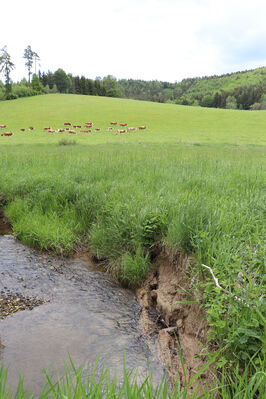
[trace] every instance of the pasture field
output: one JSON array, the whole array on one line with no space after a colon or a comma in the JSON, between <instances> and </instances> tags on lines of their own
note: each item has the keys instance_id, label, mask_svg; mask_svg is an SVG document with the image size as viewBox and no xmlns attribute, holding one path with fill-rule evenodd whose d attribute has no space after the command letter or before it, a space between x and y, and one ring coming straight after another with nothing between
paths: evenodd
<instances>
[{"instance_id":1,"label":"pasture field","mask_svg":"<svg viewBox=\"0 0 266 399\"><path fill-rule=\"evenodd\" d=\"M207 313L211 331L211 339L225 349L219 359L220 366L245 365L251 369L256 383L260 381L265 360L265 324L263 296L264 292L265 250L265 172L266 112L233 111L198 108L97 97L66 95L48 95L0 103L0 124L8 124L8 130L15 132L12 137L0 137L0 200L13 226L15 234L26 244L60 253L71 253L80 247L89 246L98 257L107 260L123 284L135 286L144 278L155 250L162 247L172 253L182 252L191 255L194 260L191 269L192 284L200 287L200 301ZM43 131L44 125L59 128L67 121L78 124L91 120L102 132L80 133L73 137L66 132L51 134ZM129 126L147 125L147 130L119 135L105 130L111 120L127 122ZM227 293L216 287L210 274L202 267L202 263L210 266ZM36 130L19 132L19 128L31 126Z\"/></svg>"},{"instance_id":2,"label":"pasture field","mask_svg":"<svg viewBox=\"0 0 266 399\"><path fill-rule=\"evenodd\" d=\"M266 112L256 112L216 109L173 105L131 100L89 96L53 94L49 95L25 98L0 103L0 124L7 124L9 129L16 134L12 138L12 142L19 144L36 143L50 143L58 141L58 136L51 137L47 141L47 133L43 132L44 126L50 126L54 129L63 127L63 122L68 121L77 124L90 121L94 122L94 127L102 128L102 131L91 135L83 134L78 134L77 141L84 144L117 143L126 142L130 143L139 142L170 143L200 143L209 144L216 143L229 144L266 145ZM119 122L127 122L129 126L147 125L148 129L142 135L128 134L126 138L118 136L114 133L107 133L105 129L113 119ZM35 126L34 137L28 133L27 126ZM20 133L19 128L26 128L26 133ZM8 140L1 140L2 145Z\"/></svg>"}]
</instances>

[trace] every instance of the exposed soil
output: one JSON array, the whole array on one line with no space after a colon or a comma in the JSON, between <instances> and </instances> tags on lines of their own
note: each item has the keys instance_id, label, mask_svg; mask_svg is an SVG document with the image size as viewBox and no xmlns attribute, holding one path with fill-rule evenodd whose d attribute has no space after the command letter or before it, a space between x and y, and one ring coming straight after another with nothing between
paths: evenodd
<instances>
[{"instance_id":1,"label":"exposed soil","mask_svg":"<svg viewBox=\"0 0 266 399\"><path fill-rule=\"evenodd\" d=\"M10 234L12 233L12 229L10 224L7 218L4 216L2 211L0 207L0 235Z\"/></svg>"},{"instance_id":2,"label":"exposed soil","mask_svg":"<svg viewBox=\"0 0 266 399\"><path fill-rule=\"evenodd\" d=\"M150 271L145 281L137 291L137 296L142 307L142 312L140 322L143 330L147 336L152 335L157 328L158 331L158 337L161 361L168 369L172 381L174 382L178 380L182 386L196 374L206 363L208 359L203 353L208 346L207 339L208 326L205 314L200 308L199 299L200 295L195 289L191 280L191 273L189 273L189 258L180 256L170 256L166 254L161 254ZM201 374L200 386L204 388L208 383L208 387L213 384L213 379L210 372ZM156 309L158 316L156 321L150 316L151 309ZM179 344L184 362L184 371L180 359L177 341ZM191 390L196 387L192 383Z\"/></svg>"}]
</instances>

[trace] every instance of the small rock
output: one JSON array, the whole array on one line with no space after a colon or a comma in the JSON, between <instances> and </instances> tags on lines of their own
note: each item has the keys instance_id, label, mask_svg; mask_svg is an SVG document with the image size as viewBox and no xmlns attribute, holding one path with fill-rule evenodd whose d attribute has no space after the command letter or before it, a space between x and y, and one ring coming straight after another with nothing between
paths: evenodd
<instances>
[{"instance_id":1,"label":"small rock","mask_svg":"<svg viewBox=\"0 0 266 399\"><path fill-rule=\"evenodd\" d=\"M177 328L181 328L183 325L183 320L182 319L178 319L176 323Z\"/></svg>"}]
</instances>

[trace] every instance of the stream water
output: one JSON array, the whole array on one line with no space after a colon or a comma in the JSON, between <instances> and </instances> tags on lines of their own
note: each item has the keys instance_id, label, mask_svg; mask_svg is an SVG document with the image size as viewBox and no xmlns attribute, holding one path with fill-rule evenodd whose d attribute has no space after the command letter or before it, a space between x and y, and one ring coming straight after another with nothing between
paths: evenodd
<instances>
[{"instance_id":1,"label":"stream water","mask_svg":"<svg viewBox=\"0 0 266 399\"><path fill-rule=\"evenodd\" d=\"M0 235L0 285L1 295L15 294L42 299L45 303L30 310L20 311L0 320L0 360L9 365L8 380L15 387L19 372L23 377L26 388L35 393L39 392L44 380L43 367L60 376L64 373L64 364L68 362L69 353L76 366L86 365L89 371L98 355L100 365L105 364L121 378L123 371L123 349L126 353L126 364L128 369L135 368L139 375L147 375L147 355L154 377L154 382L159 381L163 372L155 342L146 342L139 327L140 306L131 290L124 289L114 282L110 276L98 270L86 260L54 257L29 248L23 245L11 235Z\"/></svg>"}]
</instances>

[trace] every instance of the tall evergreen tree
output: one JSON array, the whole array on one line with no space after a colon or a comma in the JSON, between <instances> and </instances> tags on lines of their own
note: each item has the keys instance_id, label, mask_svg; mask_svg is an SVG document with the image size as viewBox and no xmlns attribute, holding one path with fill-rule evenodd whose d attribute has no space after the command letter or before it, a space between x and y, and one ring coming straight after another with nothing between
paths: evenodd
<instances>
[{"instance_id":1,"label":"tall evergreen tree","mask_svg":"<svg viewBox=\"0 0 266 399\"><path fill-rule=\"evenodd\" d=\"M24 52L23 58L26 59L25 65L28 71L28 82L30 85L30 77L32 73L31 71L33 63L34 60L35 62L35 74L36 72L36 61L40 59L37 53L32 50L30 45L28 45Z\"/></svg>"},{"instance_id":2,"label":"tall evergreen tree","mask_svg":"<svg viewBox=\"0 0 266 399\"><path fill-rule=\"evenodd\" d=\"M6 95L10 93L11 91L11 85L10 74L11 70L15 68L15 65L12 63L11 58L8 52L7 51L7 46L4 46L0 51L0 72L1 74L2 72L5 77L5 85Z\"/></svg>"}]
</instances>

